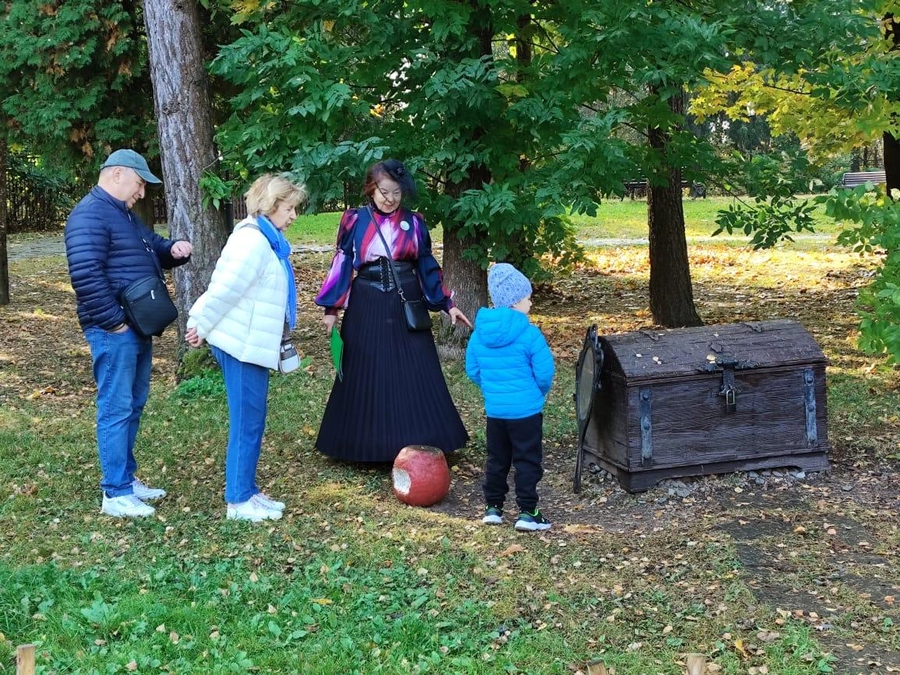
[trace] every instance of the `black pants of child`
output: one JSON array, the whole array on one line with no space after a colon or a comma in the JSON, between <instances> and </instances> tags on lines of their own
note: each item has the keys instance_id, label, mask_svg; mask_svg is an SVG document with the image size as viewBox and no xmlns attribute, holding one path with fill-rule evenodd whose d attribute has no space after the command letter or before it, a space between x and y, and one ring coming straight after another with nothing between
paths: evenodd
<instances>
[{"instance_id":1,"label":"black pants of child","mask_svg":"<svg viewBox=\"0 0 900 675\"><path fill-rule=\"evenodd\" d=\"M535 512L538 501L537 484L543 476L542 457L542 412L522 419L502 419L488 417L486 430L487 454L483 492L486 505L502 507L508 490L507 477L511 467L515 466L515 488L517 505L521 511Z\"/></svg>"}]
</instances>

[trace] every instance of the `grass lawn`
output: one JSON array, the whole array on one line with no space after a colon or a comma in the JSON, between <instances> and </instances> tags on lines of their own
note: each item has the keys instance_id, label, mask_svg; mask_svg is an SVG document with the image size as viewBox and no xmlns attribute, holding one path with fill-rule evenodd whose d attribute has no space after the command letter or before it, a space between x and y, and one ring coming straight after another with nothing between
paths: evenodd
<instances>
[{"instance_id":1,"label":"grass lawn","mask_svg":"<svg viewBox=\"0 0 900 675\"><path fill-rule=\"evenodd\" d=\"M599 206L597 217L573 216L573 221L577 229L577 239L588 242L603 239L628 240L646 240L648 235L647 222L646 200L640 199L634 200L607 200ZM708 240L716 229L715 219L718 211L727 209L729 205L737 203L735 199L724 197L712 197L703 199L684 199L684 206L687 237L691 240ZM288 232L289 241L309 245L333 245L340 217L340 213L324 213L299 217ZM802 233L794 236L798 242L830 240L843 228L819 210L815 214L816 234ZM731 236L724 233L712 240L740 245L748 238L737 233ZM435 242L441 242L442 230L439 225L431 230Z\"/></svg>"},{"instance_id":2,"label":"grass lawn","mask_svg":"<svg viewBox=\"0 0 900 675\"><path fill-rule=\"evenodd\" d=\"M855 348L854 298L873 264L820 241L756 253L736 244L702 241L690 247L697 308L709 324L791 317L805 324L829 357L828 404L832 473L808 476L739 474L698 479L632 496L601 475L590 476L581 496L570 493L576 429L572 400L574 363L585 326L597 321L604 333L648 327L646 246L591 248L577 272L537 292L533 317L546 334L557 359L558 376L545 413L546 476L541 484L543 506L555 527L537 536L481 525L480 476L485 451L481 399L456 362L445 364L446 377L473 441L452 459L453 485L447 501L430 509L407 508L393 499L388 468L341 465L321 457L312 447L332 379L318 313L311 301L328 263L328 253L305 252L295 256L301 312L295 336L310 366L287 377L274 376L259 478L262 489L288 503L284 520L256 526L226 521L222 499L227 417L223 386L216 372L175 384L175 331L157 340L153 387L136 450L143 478L170 491L152 520L122 521L100 516L90 356L77 324L63 258L20 259L11 265L13 303L0 309L0 669L13 672L17 644L36 643L39 673L585 673L589 662L600 659L618 675L677 674L690 651L707 655L710 674L881 673L900 668L897 599L900 593L897 469L900 443L900 376L881 359L864 356ZM321 216L296 223L315 243L330 244L338 217ZM624 202L617 217L640 213L641 202ZM638 221L627 232L641 238Z\"/></svg>"}]
</instances>

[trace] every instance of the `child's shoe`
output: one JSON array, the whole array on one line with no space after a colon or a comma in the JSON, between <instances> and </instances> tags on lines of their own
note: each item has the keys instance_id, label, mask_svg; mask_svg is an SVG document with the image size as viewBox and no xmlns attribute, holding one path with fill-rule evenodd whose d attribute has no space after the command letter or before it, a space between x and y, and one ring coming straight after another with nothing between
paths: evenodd
<instances>
[{"instance_id":1,"label":"child's shoe","mask_svg":"<svg viewBox=\"0 0 900 675\"><path fill-rule=\"evenodd\" d=\"M496 525L502 524L502 510L500 507L487 505L485 514L482 519L482 523Z\"/></svg>"},{"instance_id":2,"label":"child's shoe","mask_svg":"<svg viewBox=\"0 0 900 675\"><path fill-rule=\"evenodd\" d=\"M515 525L516 531L542 531L550 529L552 525L537 508L532 514L526 511L521 511Z\"/></svg>"}]
</instances>

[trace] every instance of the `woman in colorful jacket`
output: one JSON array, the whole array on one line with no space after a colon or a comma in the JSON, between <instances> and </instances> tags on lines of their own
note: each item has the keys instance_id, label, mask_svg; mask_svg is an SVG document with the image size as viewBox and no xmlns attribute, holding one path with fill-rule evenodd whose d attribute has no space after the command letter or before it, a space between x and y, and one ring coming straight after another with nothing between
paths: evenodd
<instances>
[{"instance_id":1,"label":"woman in colorful jacket","mask_svg":"<svg viewBox=\"0 0 900 675\"><path fill-rule=\"evenodd\" d=\"M455 306L451 294L443 286L441 269L432 253L430 236L422 215L403 208L402 203L415 197L415 183L403 164L395 159L377 163L368 170L364 187L367 205L344 212L338 232L337 249L316 303L325 308L324 322L327 332L334 330L340 310L345 310L340 331L344 342L343 377L335 379L316 441L317 449L335 459L363 462L392 462L403 447L414 444L434 446L448 453L463 446L469 438L446 386L431 330L409 330L388 259L392 258L407 301L425 300L429 310L446 312L454 325L459 321L471 327L469 319Z\"/></svg>"},{"instance_id":2,"label":"woman in colorful jacket","mask_svg":"<svg viewBox=\"0 0 900 675\"><path fill-rule=\"evenodd\" d=\"M296 206L306 201L306 189L280 176L268 174L256 180L246 194L248 217L236 225L217 262L208 287L189 310L186 341L195 348L207 341L223 372L229 409L229 437L226 455L225 483L226 515L228 519L257 521L281 518L285 504L262 493L256 483L256 474L265 424L270 370L278 367L283 336L296 322L296 286L289 258L291 249L283 233L296 218Z\"/></svg>"}]
</instances>

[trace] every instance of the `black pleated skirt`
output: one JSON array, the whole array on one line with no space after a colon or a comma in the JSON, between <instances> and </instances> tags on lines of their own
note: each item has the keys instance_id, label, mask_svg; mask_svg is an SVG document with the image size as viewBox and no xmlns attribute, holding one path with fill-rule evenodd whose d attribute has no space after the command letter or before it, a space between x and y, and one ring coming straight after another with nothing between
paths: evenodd
<instances>
[{"instance_id":1,"label":"black pleated skirt","mask_svg":"<svg viewBox=\"0 0 900 675\"><path fill-rule=\"evenodd\" d=\"M398 293L395 289L386 293L360 279L355 279L342 323L341 334L344 341L343 381L335 380L319 430L315 448L334 459L361 462L392 462L403 447L414 444L433 446L447 453L464 446L469 438L447 388L431 331L411 331L407 329ZM407 300L422 298L418 280L402 283Z\"/></svg>"}]
</instances>

